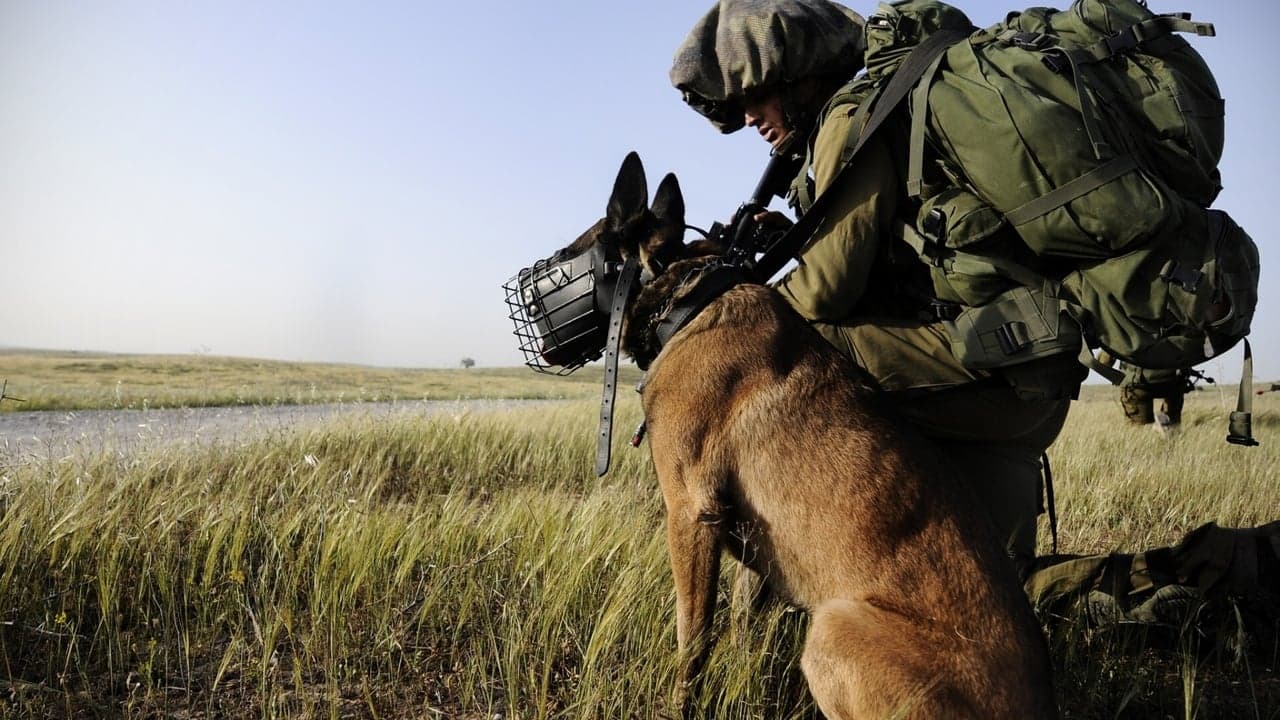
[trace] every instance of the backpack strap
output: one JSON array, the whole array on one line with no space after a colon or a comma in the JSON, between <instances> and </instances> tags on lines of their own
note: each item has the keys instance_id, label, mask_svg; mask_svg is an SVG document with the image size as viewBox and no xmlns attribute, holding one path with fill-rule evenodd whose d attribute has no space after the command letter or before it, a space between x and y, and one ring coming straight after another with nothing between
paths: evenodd
<instances>
[{"instance_id":1,"label":"backpack strap","mask_svg":"<svg viewBox=\"0 0 1280 720\"><path fill-rule=\"evenodd\" d=\"M946 53L939 55L930 65L913 91L909 148L907 191L910 198L919 198L923 190L923 165L924 147L927 127L928 101L930 86Z\"/></svg>"},{"instance_id":2,"label":"backpack strap","mask_svg":"<svg viewBox=\"0 0 1280 720\"><path fill-rule=\"evenodd\" d=\"M971 32L958 30L942 30L929 36L906 57L875 101L875 106L856 144L829 187L815 199L813 206L773 246L768 249L755 266L756 275L762 281L767 281L802 250L826 219L836 188L853 175L853 159L897 107L937 58L951 46L968 38Z\"/></svg>"},{"instance_id":3,"label":"backpack strap","mask_svg":"<svg viewBox=\"0 0 1280 720\"><path fill-rule=\"evenodd\" d=\"M1131 26L1090 46L1074 49L1069 52L1077 65L1104 61L1122 53L1159 39L1169 36L1176 32L1191 33L1204 37L1216 37L1216 30L1212 23L1191 21L1191 13L1172 13L1155 16Z\"/></svg>"},{"instance_id":4,"label":"backpack strap","mask_svg":"<svg viewBox=\"0 0 1280 720\"><path fill-rule=\"evenodd\" d=\"M1025 224L1073 201L1138 167L1136 159L1131 155L1122 155L1064 184L1059 187L1016 208L1005 214L1006 219L1015 227Z\"/></svg>"},{"instance_id":5,"label":"backpack strap","mask_svg":"<svg viewBox=\"0 0 1280 720\"><path fill-rule=\"evenodd\" d=\"M1245 446L1256 446L1260 444L1252 437L1251 424L1253 361L1249 341L1244 339L1244 356L1241 381L1239 387L1237 410L1229 415L1229 434L1226 440L1230 443Z\"/></svg>"}]
</instances>

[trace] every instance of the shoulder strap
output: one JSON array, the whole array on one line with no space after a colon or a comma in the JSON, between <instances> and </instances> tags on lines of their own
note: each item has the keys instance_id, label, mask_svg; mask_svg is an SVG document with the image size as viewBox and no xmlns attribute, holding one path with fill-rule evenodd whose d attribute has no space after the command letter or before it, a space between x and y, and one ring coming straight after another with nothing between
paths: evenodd
<instances>
[{"instance_id":1,"label":"shoulder strap","mask_svg":"<svg viewBox=\"0 0 1280 720\"><path fill-rule=\"evenodd\" d=\"M971 33L959 30L943 30L929 36L907 56L878 97L866 126L861 132L857 143L828 189L816 198L813 205L784 236L767 251L755 266L755 274L760 281L766 282L800 252L825 219L835 188L853 175L853 160L867 141L885 121L939 56L951 46L968 38Z\"/></svg>"}]
</instances>

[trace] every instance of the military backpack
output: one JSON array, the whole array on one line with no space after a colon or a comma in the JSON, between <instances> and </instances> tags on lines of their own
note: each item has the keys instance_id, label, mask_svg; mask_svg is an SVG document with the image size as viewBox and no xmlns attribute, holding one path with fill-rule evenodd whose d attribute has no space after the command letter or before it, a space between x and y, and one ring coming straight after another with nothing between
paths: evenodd
<instances>
[{"instance_id":1,"label":"military backpack","mask_svg":"<svg viewBox=\"0 0 1280 720\"><path fill-rule=\"evenodd\" d=\"M1010 14L1002 23L977 31L960 11L936 0L909 0L881 6L865 25L867 71L831 101L856 103L864 118L906 57L932 35L943 30L961 38L935 57L903 101L910 116L907 193L918 200L918 214L900 223L903 236L930 266L936 297L955 308L946 322L957 357L972 368L1005 368L1069 351L1115 382L1118 374L1094 360L1093 347L1145 368L1187 368L1228 350L1248 334L1257 301L1259 258L1255 243L1225 212L1208 208L1220 190L1217 166L1223 146L1223 102L1207 64L1178 33L1213 36L1213 25L1192 21L1187 14L1156 15L1138 0L1077 0L1065 12L1040 7Z\"/></svg>"}]
</instances>

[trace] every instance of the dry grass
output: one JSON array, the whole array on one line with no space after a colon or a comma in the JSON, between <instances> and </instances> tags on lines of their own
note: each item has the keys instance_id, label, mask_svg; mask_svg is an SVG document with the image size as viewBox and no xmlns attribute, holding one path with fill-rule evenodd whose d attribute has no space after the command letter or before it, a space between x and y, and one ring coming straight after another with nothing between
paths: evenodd
<instances>
[{"instance_id":1,"label":"dry grass","mask_svg":"<svg viewBox=\"0 0 1280 720\"><path fill-rule=\"evenodd\" d=\"M611 475L600 481L590 475L596 403L585 399L548 410L387 421L341 421L303 432L271 436L242 448L160 448L138 455L96 454L43 462L0 460L0 650L7 690L0 716L31 718L97 717L658 718L673 674L674 624L660 503L647 453L618 446ZM1082 553L1169 543L1206 520L1246 526L1280 517L1280 398L1262 398L1254 421L1262 448L1242 449L1225 445L1225 413L1215 392L1199 393L1189 402L1184 432L1175 441L1125 426L1109 394L1099 391L1077 405L1053 454L1064 551ZM1066 718L1280 718L1277 647L1240 644L1179 629L1105 633L1056 623L1052 638ZM777 608L759 621L752 638L722 641L713 654L698 702L716 718L815 718L796 665L804 615ZM637 420L636 401L624 393L619 428Z\"/></svg>"}]
</instances>

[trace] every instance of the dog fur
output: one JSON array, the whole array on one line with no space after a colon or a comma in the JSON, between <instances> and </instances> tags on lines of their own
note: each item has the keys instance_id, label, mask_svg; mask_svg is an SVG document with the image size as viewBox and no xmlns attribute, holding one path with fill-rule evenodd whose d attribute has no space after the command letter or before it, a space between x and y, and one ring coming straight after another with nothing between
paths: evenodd
<instances>
[{"instance_id":1,"label":"dog fur","mask_svg":"<svg viewBox=\"0 0 1280 720\"><path fill-rule=\"evenodd\" d=\"M642 399L651 449L667 513L668 546L676 591L677 639L683 662L675 693L680 707L707 654L722 549L759 575L771 591L811 613L811 621L801 660L811 694L828 718L1056 718L1047 646L1010 563L974 498L928 444L894 417L857 367L823 340L777 293L762 285L740 284L713 301L657 353L651 318L686 289L681 280L706 261L706 242L684 244L684 203L674 174L663 178L650 209L643 168L633 152L622 165L605 217L569 246L576 251L597 242L617 244L624 257L636 254L654 276L630 305L625 321L624 348L648 373Z\"/></svg>"}]
</instances>

